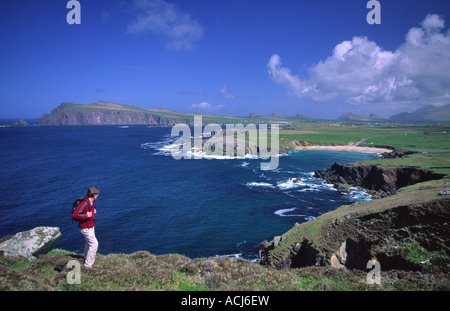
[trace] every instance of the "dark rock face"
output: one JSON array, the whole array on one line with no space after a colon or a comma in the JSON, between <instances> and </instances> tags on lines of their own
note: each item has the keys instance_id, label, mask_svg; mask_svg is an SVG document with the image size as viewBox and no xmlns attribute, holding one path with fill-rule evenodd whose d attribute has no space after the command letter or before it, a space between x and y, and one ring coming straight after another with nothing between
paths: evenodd
<instances>
[{"instance_id":1,"label":"dark rock face","mask_svg":"<svg viewBox=\"0 0 450 311\"><path fill-rule=\"evenodd\" d=\"M297 243L291 252L291 257L292 259L290 263L290 267L295 268L314 265L318 264L318 252L312 245L308 240L304 240L300 243Z\"/></svg>"},{"instance_id":2,"label":"dark rock face","mask_svg":"<svg viewBox=\"0 0 450 311\"><path fill-rule=\"evenodd\" d=\"M289 251L283 250L274 250L273 242L266 242L260 253L261 259L259 263L279 269L295 268L309 266L324 266L329 265L339 268L365 270L368 261L375 257L380 262L382 271L393 270L399 270L450 273L450 265L447 260L450 256L450 228L448 224L450 219L450 198L447 198L413 206L406 206L402 205L384 210L363 215L348 215L335 222L326 223L317 237L310 240L304 237L299 237L298 241L286 246Z\"/></svg>"},{"instance_id":3,"label":"dark rock face","mask_svg":"<svg viewBox=\"0 0 450 311\"><path fill-rule=\"evenodd\" d=\"M390 158L401 158L408 155L416 153L412 151L394 149L392 152L387 152L382 154L382 157L387 159Z\"/></svg>"},{"instance_id":4,"label":"dark rock face","mask_svg":"<svg viewBox=\"0 0 450 311\"><path fill-rule=\"evenodd\" d=\"M99 111L87 112L85 113L79 112L72 114L68 114L63 112L56 114L45 115L38 120L38 125L112 125L135 124L175 124L177 120L165 118L149 113L128 111L119 111L97 110Z\"/></svg>"},{"instance_id":5,"label":"dark rock face","mask_svg":"<svg viewBox=\"0 0 450 311\"><path fill-rule=\"evenodd\" d=\"M356 165L335 163L330 169L319 170L315 172L314 177L324 179L329 183L333 184L338 188L344 189L350 186L361 187L369 191L374 197L383 197L394 194L400 188L421 182L443 178L443 175L420 169L404 167L396 168L383 168L373 165Z\"/></svg>"}]
</instances>

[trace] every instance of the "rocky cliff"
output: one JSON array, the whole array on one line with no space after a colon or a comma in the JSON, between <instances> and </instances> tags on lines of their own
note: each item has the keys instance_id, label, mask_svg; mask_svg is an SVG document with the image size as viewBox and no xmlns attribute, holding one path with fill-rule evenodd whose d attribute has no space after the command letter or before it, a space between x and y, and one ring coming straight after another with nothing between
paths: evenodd
<instances>
[{"instance_id":1,"label":"rocky cliff","mask_svg":"<svg viewBox=\"0 0 450 311\"><path fill-rule=\"evenodd\" d=\"M269 242L260 243L261 264L281 269L309 266L333 266L337 268L345 268L365 270L369 260L375 258L379 261L382 271L394 269L427 272L441 272L448 273L450 269L450 195L438 195L439 191L448 186L449 181L439 180L421 183L401 189L394 195L380 199L341 207L334 211L322 215L313 221L295 225L291 230Z\"/></svg>"},{"instance_id":2,"label":"rocky cliff","mask_svg":"<svg viewBox=\"0 0 450 311\"><path fill-rule=\"evenodd\" d=\"M383 197L394 194L400 188L421 182L443 178L444 175L434 173L426 170L409 167L392 167L384 168L374 165L365 165L343 164L336 163L329 169L319 170L314 173L314 177L324 179L329 183L334 184L336 188L344 190L350 187L360 187L367 190L375 197Z\"/></svg>"},{"instance_id":3,"label":"rocky cliff","mask_svg":"<svg viewBox=\"0 0 450 311\"><path fill-rule=\"evenodd\" d=\"M43 115L38 121L38 125L120 125L143 124L166 125L180 123L188 123L190 121L168 113L161 113L156 110L152 110L129 106L99 102L89 105L79 105L71 103L64 103L53 109L51 113Z\"/></svg>"}]
</instances>

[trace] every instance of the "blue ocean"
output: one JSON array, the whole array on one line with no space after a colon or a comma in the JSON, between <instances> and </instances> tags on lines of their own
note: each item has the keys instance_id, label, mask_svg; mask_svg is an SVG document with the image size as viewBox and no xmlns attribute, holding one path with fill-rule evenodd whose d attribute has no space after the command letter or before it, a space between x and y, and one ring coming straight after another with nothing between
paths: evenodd
<instances>
[{"instance_id":1,"label":"blue ocean","mask_svg":"<svg viewBox=\"0 0 450 311\"><path fill-rule=\"evenodd\" d=\"M258 244L265 239L269 240L289 230L294 224L309 221L344 204L371 198L357 190L349 194L337 190L320 179L313 178L313 171L329 167L335 162L344 163L373 158L375 154L352 152L304 150L294 151L280 158L278 169L271 171L261 171L259 159L175 159L163 149L178 137L171 137L171 127L130 126L126 128L113 126L40 127L0 127L0 196L0 236L10 235L39 226L55 226L60 228L62 235L55 247L82 253L84 249L84 241L70 215L73 200L85 195L88 187L95 186L101 191L96 204L96 233L99 243L99 253L131 253L142 250L155 254L179 253L193 258L211 256L232 256L250 259L256 258Z\"/></svg>"}]
</instances>

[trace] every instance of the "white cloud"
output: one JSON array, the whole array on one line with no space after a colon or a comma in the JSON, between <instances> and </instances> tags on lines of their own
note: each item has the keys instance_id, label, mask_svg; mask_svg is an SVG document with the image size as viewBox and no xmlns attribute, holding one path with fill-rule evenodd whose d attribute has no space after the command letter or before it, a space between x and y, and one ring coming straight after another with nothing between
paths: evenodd
<instances>
[{"instance_id":1,"label":"white cloud","mask_svg":"<svg viewBox=\"0 0 450 311\"><path fill-rule=\"evenodd\" d=\"M422 28L426 31L429 32L440 31L440 29L444 28L445 24L445 20L441 19L439 15L433 14L435 15L428 14L424 21L421 24Z\"/></svg>"},{"instance_id":2,"label":"white cloud","mask_svg":"<svg viewBox=\"0 0 450 311\"><path fill-rule=\"evenodd\" d=\"M206 102L202 102L199 104L192 104L192 106L191 107L195 109L207 110L211 110L212 109L212 105Z\"/></svg>"},{"instance_id":3,"label":"white cloud","mask_svg":"<svg viewBox=\"0 0 450 311\"><path fill-rule=\"evenodd\" d=\"M207 102L202 102L198 104L192 104L191 107L192 108L196 110L201 111L207 112L216 111L225 108L225 106L221 105L214 106Z\"/></svg>"},{"instance_id":4,"label":"white cloud","mask_svg":"<svg viewBox=\"0 0 450 311\"><path fill-rule=\"evenodd\" d=\"M234 99L236 98L235 94L232 94L234 93L228 91L226 86L225 85L221 88L220 92L221 96L225 99Z\"/></svg>"},{"instance_id":5,"label":"white cloud","mask_svg":"<svg viewBox=\"0 0 450 311\"><path fill-rule=\"evenodd\" d=\"M394 110L409 107L417 108L425 104L433 104L438 105L448 103L450 95L450 31L443 33L445 22L439 15L427 15L420 28L414 28L410 29L403 44L395 51L387 51L365 37L355 37L350 41L344 41L335 47L331 56L309 68L309 79L302 79L292 74L289 68L283 67L280 56L276 54L272 55L267 65L269 74L274 81L284 86L289 95L297 97L310 97L317 101L325 101L332 100L340 96L347 97L349 103L357 105L376 105Z\"/></svg>"},{"instance_id":6,"label":"white cloud","mask_svg":"<svg viewBox=\"0 0 450 311\"><path fill-rule=\"evenodd\" d=\"M134 6L138 13L137 17L128 25L128 32L133 33L142 33L149 32L163 35L165 39L168 48L178 50L184 49L188 50L193 48L194 44L203 36L203 27L187 13L180 11L178 7L163 0L134 0Z\"/></svg>"}]
</instances>

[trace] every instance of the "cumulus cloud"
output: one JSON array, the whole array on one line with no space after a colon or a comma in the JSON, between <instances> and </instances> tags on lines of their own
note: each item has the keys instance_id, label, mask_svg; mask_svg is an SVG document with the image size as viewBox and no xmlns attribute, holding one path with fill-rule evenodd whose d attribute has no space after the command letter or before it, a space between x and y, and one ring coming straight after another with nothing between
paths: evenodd
<instances>
[{"instance_id":1,"label":"cumulus cloud","mask_svg":"<svg viewBox=\"0 0 450 311\"><path fill-rule=\"evenodd\" d=\"M439 15L427 15L424 21L417 27L410 29L406 36L405 42L395 51L389 51L385 50L366 37L355 37L350 41L343 41L335 47L331 56L309 68L309 79L302 79L291 73L289 68L283 67L280 56L276 54L272 55L267 65L268 72L272 79L285 87L289 95L297 97L310 97L317 101L329 101L341 96L347 97L349 103L357 105L377 105L394 110L409 107L417 108L425 104L432 104L439 105L448 103L450 99L450 31L444 32L445 21Z\"/></svg>"},{"instance_id":2,"label":"cumulus cloud","mask_svg":"<svg viewBox=\"0 0 450 311\"><path fill-rule=\"evenodd\" d=\"M184 49L188 50L193 48L194 44L203 36L203 27L187 13L181 11L178 7L163 0L134 0L134 7L138 13L136 17L128 26L128 32L133 33L144 33L148 32L164 36L168 48L178 50Z\"/></svg>"}]
</instances>

